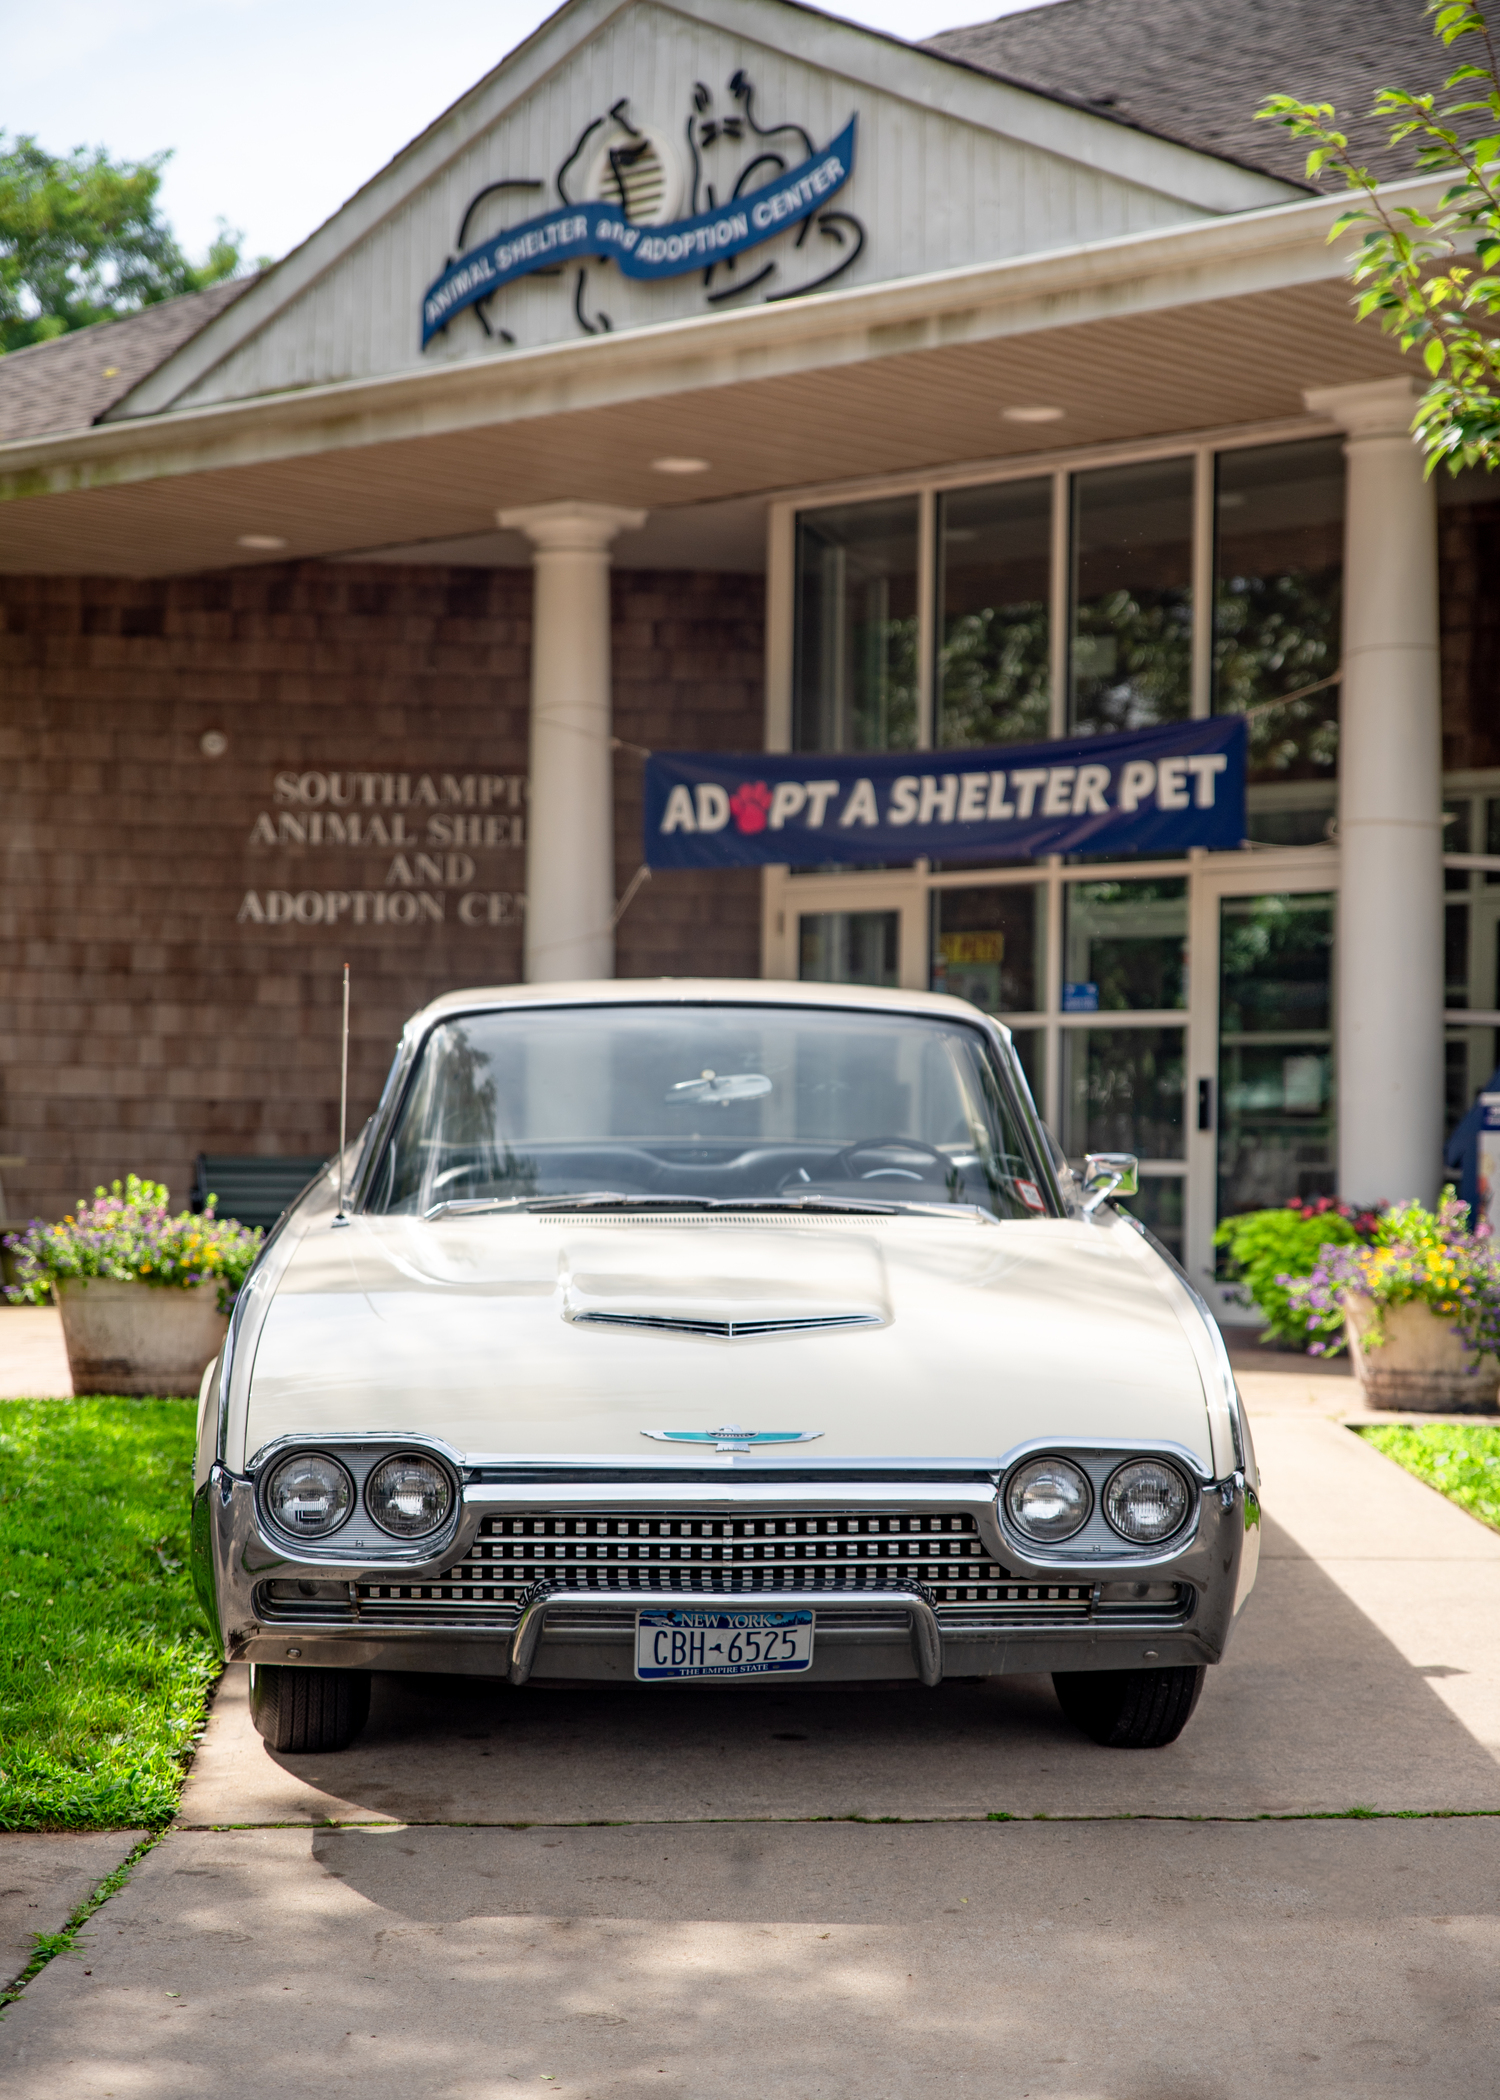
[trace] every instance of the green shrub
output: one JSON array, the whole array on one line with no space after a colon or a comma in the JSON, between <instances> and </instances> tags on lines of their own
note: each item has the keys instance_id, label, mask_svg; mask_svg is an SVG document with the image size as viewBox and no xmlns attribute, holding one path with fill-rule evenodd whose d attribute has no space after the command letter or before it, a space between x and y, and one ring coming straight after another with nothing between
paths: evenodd
<instances>
[{"instance_id":1,"label":"green shrub","mask_svg":"<svg viewBox=\"0 0 1500 2100\"><path fill-rule=\"evenodd\" d=\"M1226 1251L1229 1278L1242 1286L1242 1302L1254 1304L1266 1322L1261 1340L1304 1351L1309 1340L1307 1311L1291 1302L1287 1281L1310 1276L1318 1264L1320 1249L1329 1243L1351 1245L1372 1239L1378 1226L1379 1210L1358 1210L1335 1199L1325 1197L1237 1215L1224 1221L1215 1232L1215 1245Z\"/></svg>"}]
</instances>

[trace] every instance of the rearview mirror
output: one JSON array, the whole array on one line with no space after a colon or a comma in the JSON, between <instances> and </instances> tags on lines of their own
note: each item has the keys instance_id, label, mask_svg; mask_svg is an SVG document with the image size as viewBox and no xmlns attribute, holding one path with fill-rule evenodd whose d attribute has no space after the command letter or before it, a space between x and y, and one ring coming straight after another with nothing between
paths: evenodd
<instances>
[{"instance_id":1,"label":"rearview mirror","mask_svg":"<svg viewBox=\"0 0 1500 2100\"><path fill-rule=\"evenodd\" d=\"M1087 1196L1082 1208L1085 1215L1092 1215L1106 1200L1116 1196L1129 1196L1138 1193L1138 1156L1125 1153L1101 1153L1086 1154L1083 1186Z\"/></svg>"}]
</instances>

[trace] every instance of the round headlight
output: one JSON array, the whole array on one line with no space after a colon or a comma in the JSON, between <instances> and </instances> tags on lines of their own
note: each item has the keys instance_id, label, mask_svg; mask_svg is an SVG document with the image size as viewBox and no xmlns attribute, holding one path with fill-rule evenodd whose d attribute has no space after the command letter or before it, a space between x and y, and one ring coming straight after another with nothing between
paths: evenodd
<instances>
[{"instance_id":1,"label":"round headlight","mask_svg":"<svg viewBox=\"0 0 1500 2100\"><path fill-rule=\"evenodd\" d=\"M264 1508L282 1530L296 1536L316 1538L331 1534L345 1521L354 1503L354 1484L344 1465L324 1454L309 1451L283 1459L270 1474L264 1494Z\"/></svg>"},{"instance_id":2,"label":"round headlight","mask_svg":"<svg viewBox=\"0 0 1500 2100\"><path fill-rule=\"evenodd\" d=\"M1157 1543L1170 1537L1181 1527L1188 1513L1190 1501L1187 1483L1176 1467L1158 1459L1145 1459L1123 1464L1111 1477L1105 1489L1104 1510L1109 1523L1122 1537L1135 1544Z\"/></svg>"},{"instance_id":3,"label":"round headlight","mask_svg":"<svg viewBox=\"0 0 1500 2100\"><path fill-rule=\"evenodd\" d=\"M1012 1521L1026 1536L1044 1544L1066 1540L1082 1528L1089 1514L1092 1498L1089 1480L1081 1468L1064 1458L1044 1457L1026 1461L1015 1469L1006 1488L1006 1505Z\"/></svg>"},{"instance_id":4,"label":"round headlight","mask_svg":"<svg viewBox=\"0 0 1500 2100\"><path fill-rule=\"evenodd\" d=\"M453 1502L453 1488L446 1470L431 1458L413 1454L404 1454L383 1460L370 1475L365 1488L366 1505L374 1522L389 1534L402 1538L419 1538L435 1531L446 1521Z\"/></svg>"}]
</instances>

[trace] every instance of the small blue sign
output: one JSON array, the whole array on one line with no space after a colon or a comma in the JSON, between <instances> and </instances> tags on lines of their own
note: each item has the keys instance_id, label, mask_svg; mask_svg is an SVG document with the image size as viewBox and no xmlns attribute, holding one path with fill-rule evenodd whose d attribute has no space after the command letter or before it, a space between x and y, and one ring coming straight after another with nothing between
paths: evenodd
<instances>
[{"instance_id":1,"label":"small blue sign","mask_svg":"<svg viewBox=\"0 0 1500 2100\"><path fill-rule=\"evenodd\" d=\"M1140 854L1237 849L1245 838L1247 726L1241 716L1218 716L1127 733L1019 746L897 754L656 753L645 762L643 855L651 868L902 863L923 856L954 862L1062 854Z\"/></svg>"},{"instance_id":2,"label":"small blue sign","mask_svg":"<svg viewBox=\"0 0 1500 2100\"><path fill-rule=\"evenodd\" d=\"M857 117L853 117L826 149L753 190L707 212L658 226L632 223L618 204L594 202L565 205L505 230L451 262L423 296L422 347L460 312L528 273L583 258L613 259L627 277L650 280L679 276L745 252L812 215L848 181L854 163Z\"/></svg>"},{"instance_id":3,"label":"small blue sign","mask_svg":"<svg viewBox=\"0 0 1500 2100\"><path fill-rule=\"evenodd\" d=\"M1099 987L1096 982L1064 983L1062 993L1062 1012L1099 1012Z\"/></svg>"}]
</instances>

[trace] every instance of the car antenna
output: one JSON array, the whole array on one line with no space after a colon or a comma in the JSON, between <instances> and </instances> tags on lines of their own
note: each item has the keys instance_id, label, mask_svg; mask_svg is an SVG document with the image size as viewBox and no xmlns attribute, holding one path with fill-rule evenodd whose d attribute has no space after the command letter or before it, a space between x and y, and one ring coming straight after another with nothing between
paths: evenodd
<instances>
[{"instance_id":1,"label":"car antenna","mask_svg":"<svg viewBox=\"0 0 1500 2100\"><path fill-rule=\"evenodd\" d=\"M347 1115L350 989L350 968L346 961L343 968L342 1024L341 1041L341 1072L338 1167L338 1211L334 1221L335 1225L347 1225L349 1221L345 1209L345 1162Z\"/></svg>"}]
</instances>

